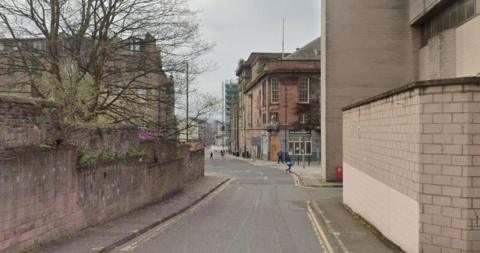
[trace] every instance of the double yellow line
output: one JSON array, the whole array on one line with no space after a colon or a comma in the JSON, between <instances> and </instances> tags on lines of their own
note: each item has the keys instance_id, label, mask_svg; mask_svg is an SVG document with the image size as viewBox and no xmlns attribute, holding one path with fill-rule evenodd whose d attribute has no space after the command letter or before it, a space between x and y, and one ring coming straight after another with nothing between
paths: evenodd
<instances>
[{"instance_id":1,"label":"double yellow line","mask_svg":"<svg viewBox=\"0 0 480 253\"><path fill-rule=\"evenodd\" d=\"M322 212L319 207L317 203L311 203L311 201L307 201L307 214L320 243L326 253L334 253L338 252L345 253L350 253L350 252L340 238L338 233L335 232ZM320 217L323 221L325 228L321 225L314 212L314 208ZM335 247L332 246L331 242L327 236L328 232L331 234L335 243Z\"/></svg>"},{"instance_id":2,"label":"double yellow line","mask_svg":"<svg viewBox=\"0 0 480 253\"><path fill-rule=\"evenodd\" d=\"M320 244L326 253L335 253L335 252L327 237L325 232L322 227L319 223L313 211L312 204L311 206L311 201L307 201L307 214L309 219L318 238Z\"/></svg>"}]
</instances>

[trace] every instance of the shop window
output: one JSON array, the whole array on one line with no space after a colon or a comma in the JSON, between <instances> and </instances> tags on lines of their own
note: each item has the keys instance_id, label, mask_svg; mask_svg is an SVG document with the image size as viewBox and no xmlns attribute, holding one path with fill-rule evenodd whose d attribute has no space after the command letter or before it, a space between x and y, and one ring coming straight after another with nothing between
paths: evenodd
<instances>
[{"instance_id":1,"label":"shop window","mask_svg":"<svg viewBox=\"0 0 480 253\"><path fill-rule=\"evenodd\" d=\"M311 141L310 137L300 137L297 136L293 137L289 137L289 152L293 155L301 155L305 154L306 155L310 155L312 154Z\"/></svg>"}]
</instances>

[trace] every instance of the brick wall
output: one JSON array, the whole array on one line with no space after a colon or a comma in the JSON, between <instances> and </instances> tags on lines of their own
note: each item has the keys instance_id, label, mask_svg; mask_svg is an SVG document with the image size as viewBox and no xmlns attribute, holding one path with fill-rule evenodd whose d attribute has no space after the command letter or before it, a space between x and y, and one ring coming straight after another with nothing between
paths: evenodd
<instances>
[{"instance_id":1,"label":"brick wall","mask_svg":"<svg viewBox=\"0 0 480 253\"><path fill-rule=\"evenodd\" d=\"M23 146L41 143L48 139L54 139L54 129L51 124L53 115L59 107L52 103L47 102L43 100L6 96L0 95L0 149L3 149L18 146Z\"/></svg>"},{"instance_id":2,"label":"brick wall","mask_svg":"<svg viewBox=\"0 0 480 253\"><path fill-rule=\"evenodd\" d=\"M362 106L344 112L343 129L344 203L371 223L387 237L408 252L414 253L418 251L420 223L419 205L420 155L420 96L418 90L399 94Z\"/></svg>"},{"instance_id":3,"label":"brick wall","mask_svg":"<svg viewBox=\"0 0 480 253\"><path fill-rule=\"evenodd\" d=\"M113 219L135 209L158 201L182 189L188 183L204 175L204 157L203 150L191 151L188 147L178 146L176 142L168 139L140 141L138 128L131 127L97 128L89 126L68 127L67 136L62 136L67 144L53 145L51 141L59 138L55 131L52 114L60 107L41 100L0 96L0 252L16 252L33 245L61 237L87 227ZM81 165L80 160L87 157L94 162Z\"/></svg>"},{"instance_id":4,"label":"brick wall","mask_svg":"<svg viewBox=\"0 0 480 253\"><path fill-rule=\"evenodd\" d=\"M189 149L189 146L183 145L180 148L183 160L184 172L184 178L186 183L193 181L199 178L204 176L204 158L205 156L204 149L192 150Z\"/></svg>"},{"instance_id":5,"label":"brick wall","mask_svg":"<svg viewBox=\"0 0 480 253\"><path fill-rule=\"evenodd\" d=\"M353 204L352 208L361 213L368 209L379 216L371 217L370 221L397 243L405 248L413 246L405 239L409 236L393 233L384 228L384 224L403 216L392 208L401 201L413 204L401 206L402 212L418 211L418 246L407 252L480 252L480 226L477 222L480 207L480 78L459 78L415 83L350 106L344 112L343 129L344 163L347 180L344 192L346 204ZM399 219L398 227L407 226L407 231L417 224L409 224ZM386 191L390 191L383 202L376 198ZM363 178L370 180L368 187L358 183ZM389 214L388 221L379 219L383 214ZM356 198L367 200L362 202L355 201ZM375 189L383 188L383 192L376 192ZM348 177L354 174L356 178Z\"/></svg>"},{"instance_id":6,"label":"brick wall","mask_svg":"<svg viewBox=\"0 0 480 253\"><path fill-rule=\"evenodd\" d=\"M189 156L164 162L155 163L149 162L141 157L133 157L112 161L100 162L89 168L77 168L76 163L77 154L74 146L61 146L54 149L24 148L2 153L0 160L0 252L7 252L20 250L38 243L48 241L77 231L83 228L107 221L120 216L140 207L156 202L183 188L186 183L203 176L203 150L198 151L190 155L190 150L185 150Z\"/></svg>"},{"instance_id":7,"label":"brick wall","mask_svg":"<svg viewBox=\"0 0 480 253\"><path fill-rule=\"evenodd\" d=\"M419 184L420 134L420 112L421 108L419 90L396 95L384 100L377 101L361 107L354 108L344 113L344 135L343 142L344 156L343 161L414 200L418 201Z\"/></svg>"},{"instance_id":8,"label":"brick wall","mask_svg":"<svg viewBox=\"0 0 480 253\"><path fill-rule=\"evenodd\" d=\"M431 87L425 89L421 97L423 114L421 121L422 130L421 161L422 173L420 177L421 183L421 192L420 197L422 230L420 236L424 252L480 252L480 224L476 224L480 214L480 206L478 202L480 198L480 166L480 121L480 85L476 85L459 85Z\"/></svg>"},{"instance_id":9,"label":"brick wall","mask_svg":"<svg viewBox=\"0 0 480 253\"><path fill-rule=\"evenodd\" d=\"M83 150L88 150L89 153L99 157L103 156L107 156L110 154L122 155L131 152L135 150L139 151L141 146L142 141L139 137L139 128L132 126L107 126L97 127L90 125L85 125L81 126L71 127L66 131L68 136L65 136L66 141L69 145L73 145L79 147Z\"/></svg>"}]
</instances>

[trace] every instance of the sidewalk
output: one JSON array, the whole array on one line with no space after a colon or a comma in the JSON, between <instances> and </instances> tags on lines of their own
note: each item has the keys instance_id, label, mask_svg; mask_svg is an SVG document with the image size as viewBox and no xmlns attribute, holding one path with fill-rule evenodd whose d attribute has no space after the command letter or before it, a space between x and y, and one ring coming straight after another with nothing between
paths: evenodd
<instances>
[{"instance_id":1,"label":"sidewalk","mask_svg":"<svg viewBox=\"0 0 480 253\"><path fill-rule=\"evenodd\" d=\"M100 252L106 252L143 233L154 227L164 221L182 212L204 198L230 179L227 175L213 174L208 174L204 177L187 186L182 192L165 201L155 204L151 206L136 210L124 216L109 222L93 227L85 229L78 234L70 238L62 240L35 251L45 253L62 253L66 252L73 253Z\"/></svg>"},{"instance_id":2,"label":"sidewalk","mask_svg":"<svg viewBox=\"0 0 480 253\"><path fill-rule=\"evenodd\" d=\"M325 182L320 173L321 165L317 162L309 164L311 165L306 164L304 169L301 164L294 163L296 164L292 168L292 174L298 178L298 182L301 186L306 187L320 188L325 187L341 187L343 186L342 182ZM246 159L241 157L231 156L232 158L258 166L266 166L279 169L284 171L287 167L286 165L275 161L268 161L260 160Z\"/></svg>"}]
</instances>

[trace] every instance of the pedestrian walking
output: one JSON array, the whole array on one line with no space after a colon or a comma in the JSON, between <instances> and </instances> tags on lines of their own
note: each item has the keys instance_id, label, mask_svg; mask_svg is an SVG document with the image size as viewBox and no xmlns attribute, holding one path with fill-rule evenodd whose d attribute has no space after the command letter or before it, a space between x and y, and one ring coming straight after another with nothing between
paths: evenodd
<instances>
[{"instance_id":1,"label":"pedestrian walking","mask_svg":"<svg viewBox=\"0 0 480 253\"><path fill-rule=\"evenodd\" d=\"M283 151L280 149L277 153L278 158L277 162L279 165L280 161L282 163L284 163L283 160Z\"/></svg>"},{"instance_id":2,"label":"pedestrian walking","mask_svg":"<svg viewBox=\"0 0 480 253\"><path fill-rule=\"evenodd\" d=\"M224 151L222 149L221 154L222 159L224 156Z\"/></svg>"},{"instance_id":3,"label":"pedestrian walking","mask_svg":"<svg viewBox=\"0 0 480 253\"><path fill-rule=\"evenodd\" d=\"M211 152L210 155L210 159L213 159L213 152Z\"/></svg>"},{"instance_id":4,"label":"pedestrian walking","mask_svg":"<svg viewBox=\"0 0 480 253\"><path fill-rule=\"evenodd\" d=\"M294 163L290 156L288 154L286 157L286 164L288 167L286 170L287 173L291 173L291 167L292 167Z\"/></svg>"}]
</instances>

